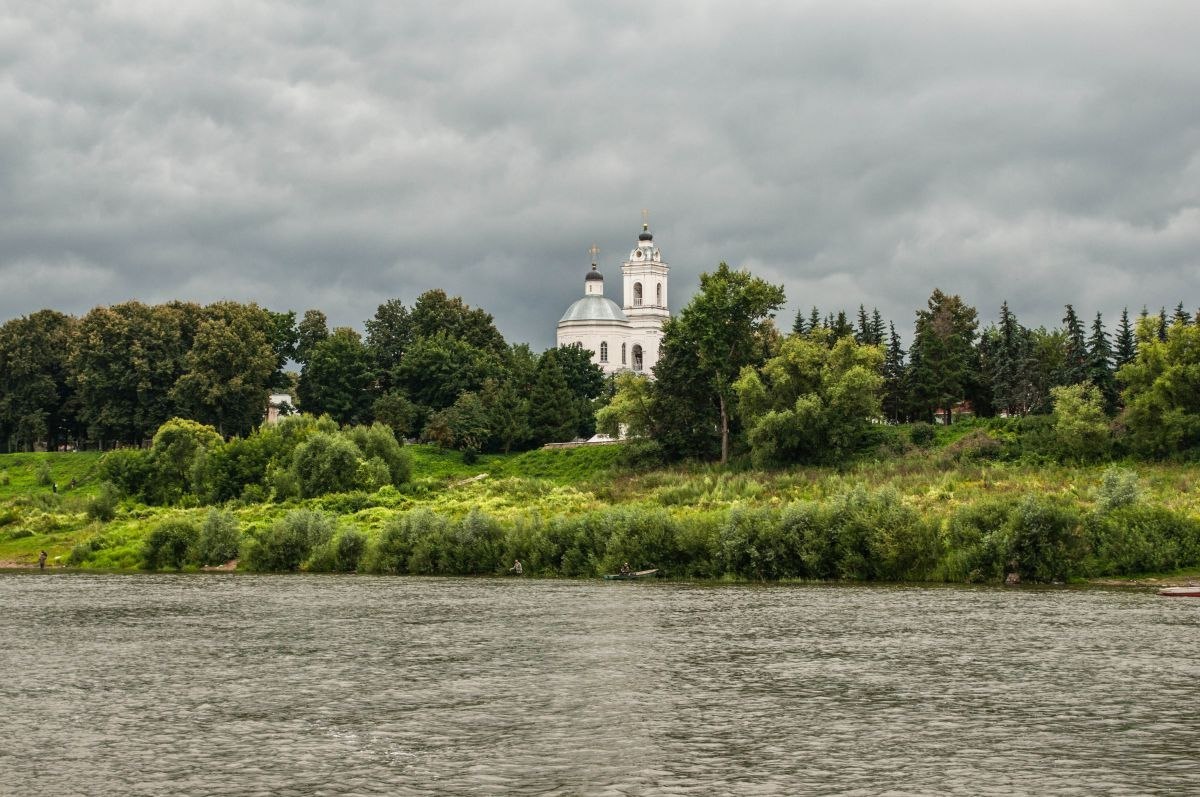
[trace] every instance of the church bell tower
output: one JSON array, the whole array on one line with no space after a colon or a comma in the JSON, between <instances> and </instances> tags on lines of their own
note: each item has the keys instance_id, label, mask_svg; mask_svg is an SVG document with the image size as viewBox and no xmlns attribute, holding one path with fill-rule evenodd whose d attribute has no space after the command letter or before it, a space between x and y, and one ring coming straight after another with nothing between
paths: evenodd
<instances>
[{"instance_id":1,"label":"church bell tower","mask_svg":"<svg viewBox=\"0 0 1200 797\"><path fill-rule=\"evenodd\" d=\"M655 325L659 326L670 317L668 306L668 277L669 267L664 260L649 228L647 211L643 211L644 222L636 246L631 252L628 260L622 264L622 270L624 287L623 308L627 317L632 321L639 319L652 320Z\"/></svg>"}]
</instances>

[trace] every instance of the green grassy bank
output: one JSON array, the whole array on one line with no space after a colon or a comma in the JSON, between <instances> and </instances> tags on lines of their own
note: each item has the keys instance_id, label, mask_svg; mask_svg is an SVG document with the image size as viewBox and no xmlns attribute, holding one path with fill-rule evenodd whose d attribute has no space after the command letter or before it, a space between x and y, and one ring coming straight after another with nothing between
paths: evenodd
<instances>
[{"instance_id":1,"label":"green grassy bank","mask_svg":"<svg viewBox=\"0 0 1200 797\"><path fill-rule=\"evenodd\" d=\"M997 581L1016 569L1024 580L1051 581L1189 572L1200 568L1200 471L1193 465L1130 463L1120 466L1066 466L975 459L954 448L966 430L947 431L929 447L864 459L844 469L808 468L759 471L697 466L636 472L620 469L618 446L547 450L483 457L467 466L458 454L424 446L411 446L413 481L401 487L274 503L228 504L214 516L210 507L151 507L123 500L107 514L94 508L102 493L97 474L98 455L90 453L0 455L0 564L29 566L44 548L53 564L112 569L195 567L224 555L240 555L243 569L353 570L389 573L481 574L502 572L518 557L531 575L590 577L628 561L636 567L658 567L672 577L762 579L786 578Z\"/></svg>"}]
</instances>

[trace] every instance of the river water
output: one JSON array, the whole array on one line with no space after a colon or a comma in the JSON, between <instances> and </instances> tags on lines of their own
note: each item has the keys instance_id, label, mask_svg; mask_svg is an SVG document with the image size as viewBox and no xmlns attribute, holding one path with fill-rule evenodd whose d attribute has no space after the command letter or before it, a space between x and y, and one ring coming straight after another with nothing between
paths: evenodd
<instances>
[{"instance_id":1,"label":"river water","mask_svg":"<svg viewBox=\"0 0 1200 797\"><path fill-rule=\"evenodd\" d=\"M219 575L103 575L0 574L0 793L18 795L371 795L484 794L707 795L814 794L1199 794L1200 602L1131 591L818 586L722 586L521 580Z\"/></svg>"}]
</instances>

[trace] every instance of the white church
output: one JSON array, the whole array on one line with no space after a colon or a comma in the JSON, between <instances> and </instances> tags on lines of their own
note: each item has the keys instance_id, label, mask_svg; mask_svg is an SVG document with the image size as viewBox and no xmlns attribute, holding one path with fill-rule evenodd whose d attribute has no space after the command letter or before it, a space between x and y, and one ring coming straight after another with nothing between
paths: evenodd
<instances>
[{"instance_id":1,"label":"white church","mask_svg":"<svg viewBox=\"0 0 1200 797\"><path fill-rule=\"evenodd\" d=\"M648 223L644 223L636 245L622 266L623 307L604 296L604 280L596 264L597 249L593 246L591 269L584 279L584 295L568 308L557 324L557 346L578 345L593 352L593 360L607 375L627 370L648 375L658 360L663 325L670 317L668 306L668 267L650 233Z\"/></svg>"}]
</instances>

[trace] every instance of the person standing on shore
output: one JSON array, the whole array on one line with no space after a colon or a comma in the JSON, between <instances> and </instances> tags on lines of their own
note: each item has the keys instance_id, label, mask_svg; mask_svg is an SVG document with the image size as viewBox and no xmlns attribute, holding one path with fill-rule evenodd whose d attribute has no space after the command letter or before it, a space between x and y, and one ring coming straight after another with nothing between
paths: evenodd
<instances>
[{"instance_id":1,"label":"person standing on shore","mask_svg":"<svg viewBox=\"0 0 1200 797\"><path fill-rule=\"evenodd\" d=\"M523 575L523 568L522 564L518 558L510 569L510 571L517 575Z\"/></svg>"},{"instance_id":2,"label":"person standing on shore","mask_svg":"<svg viewBox=\"0 0 1200 797\"><path fill-rule=\"evenodd\" d=\"M38 563L39 569L44 571L48 555L45 550L41 550L41 551L38 557Z\"/></svg>"}]
</instances>

